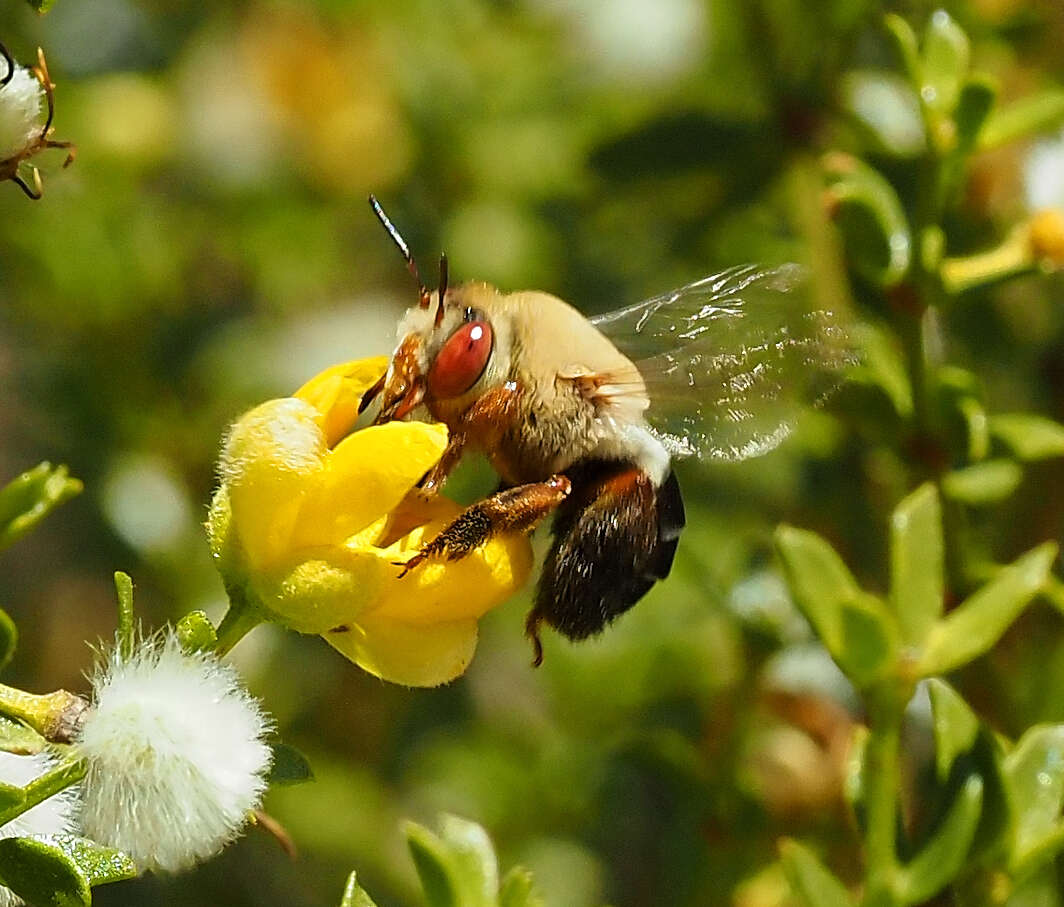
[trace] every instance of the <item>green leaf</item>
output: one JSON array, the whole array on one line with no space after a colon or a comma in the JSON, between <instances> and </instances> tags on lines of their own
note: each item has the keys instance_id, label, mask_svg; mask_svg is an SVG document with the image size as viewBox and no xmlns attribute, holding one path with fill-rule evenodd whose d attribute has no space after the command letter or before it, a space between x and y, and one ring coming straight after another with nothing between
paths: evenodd
<instances>
[{"instance_id":1,"label":"green leaf","mask_svg":"<svg viewBox=\"0 0 1064 907\"><path fill-rule=\"evenodd\" d=\"M1028 413L1015 413L991 416L989 420L989 428L992 435L1010 448L1017 458L1024 461L1033 461L1064 456L1064 426L1046 417Z\"/></svg>"},{"instance_id":2,"label":"green leaf","mask_svg":"<svg viewBox=\"0 0 1064 907\"><path fill-rule=\"evenodd\" d=\"M302 752L290 745L278 742L270 745L273 755L271 768L268 780L269 784L287 785L303 783L314 780L314 775L309 762Z\"/></svg>"},{"instance_id":3,"label":"green leaf","mask_svg":"<svg viewBox=\"0 0 1064 907\"><path fill-rule=\"evenodd\" d=\"M968 71L970 48L967 36L945 10L938 9L932 15L924 35L922 53L922 83L920 87L921 100L929 111L938 116L948 116L953 112L957 103L962 83Z\"/></svg>"},{"instance_id":4,"label":"green leaf","mask_svg":"<svg viewBox=\"0 0 1064 907\"><path fill-rule=\"evenodd\" d=\"M890 600L898 620L902 638L908 645L921 645L942 612L944 595L944 561L940 503L935 485L928 483L919 487L896 507L891 517L891 585Z\"/></svg>"},{"instance_id":5,"label":"green leaf","mask_svg":"<svg viewBox=\"0 0 1064 907\"><path fill-rule=\"evenodd\" d=\"M114 580L118 605L117 626L117 635L119 650L125 658L132 655L135 644L135 635L133 597L133 585L131 577L122 571L115 571Z\"/></svg>"},{"instance_id":6,"label":"green leaf","mask_svg":"<svg viewBox=\"0 0 1064 907\"><path fill-rule=\"evenodd\" d=\"M884 18L884 23L895 44L905 71L915 91L919 92L922 76L922 64L920 58L917 38L912 28L904 18L894 13L889 13Z\"/></svg>"},{"instance_id":7,"label":"green leaf","mask_svg":"<svg viewBox=\"0 0 1064 907\"><path fill-rule=\"evenodd\" d=\"M811 851L794 840L785 839L780 845L781 861L785 874L795 896L807 907L850 907L853 903L846 888L831 871L827 869Z\"/></svg>"},{"instance_id":8,"label":"green leaf","mask_svg":"<svg viewBox=\"0 0 1064 907\"><path fill-rule=\"evenodd\" d=\"M978 657L992 647L1024 607L1040 590L1057 555L1057 543L1047 541L1000 570L995 577L939 622L930 633L919 666L922 676L928 676L948 673Z\"/></svg>"},{"instance_id":9,"label":"green leaf","mask_svg":"<svg viewBox=\"0 0 1064 907\"><path fill-rule=\"evenodd\" d=\"M499 887L498 865L492 842L484 829L476 823L451 815L443 815L441 819L441 831L443 839L450 846L453 856L453 861L462 882L463 899L462 904L471 906L482 904L486 907L494 907Z\"/></svg>"},{"instance_id":10,"label":"green leaf","mask_svg":"<svg viewBox=\"0 0 1064 907\"><path fill-rule=\"evenodd\" d=\"M837 651L842 645L842 611L845 604L856 600L861 591L845 564L830 545L815 533L782 524L775 532L776 547L783 565L788 584L795 601L829 651Z\"/></svg>"},{"instance_id":11,"label":"green leaf","mask_svg":"<svg viewBox=\"0 0 1064 907\"><path fill-rule=\"evenodd\" d=\"M353 870L348 877L340 907L376 907L376 905L370 897L356 881L356 874Z\"/></svg>"},{"instance_id":12,"label":"green leaf","mask_svg":"<svg viewBox=\"0 0 1064 907\"><path fill-rule=\"evenodd\" d=\"M25 799L25 793L23 788L5 783L0 782L0 814L4 814L7 810L17 806L23 803Z\"/></svg>"},{"instance_id":13,"label":"green leaf","mask_svg":"<svg viewBox=\"0 0 1064 907\"><path fill-rule=\"evenodd\" d=\"M48 746L47 742L40 734L23 724L0 716L0 751L22 754L33 754L41 752Z\"/></svg>"},{"instance_id":14,"label":"green leaf","mask_svg":"<svg viewBox=\"0 0 1064 907\"><path fill-rule=\"evenodd\" d=\"M451 865L449 850L440 839L426 828L416 823L409 822L404 826L408 845L418 873L428 907L465 907L459 899L459 886L453 877L454 871Z\"/></svg>"},{"instance_id":15,"label":"green leaf","mask_svg":"<svg viewBox=\"0 0 1064 907\"><path fill-rule=\"evenodd\" d=\"M993 504L1008 498L1015 490L1022 480L1023 474L1022 469L1015 461L1004 459L993 459L949 472L943 477L942 484L943 493L953 500L973 506Z\"/></svg>"},{"instance_id":16,"label":"green leaf","mask_svg":"<svg viewBox=\"0 0 1064 907\"><path fill-rule=\"evenodd\" d=\"M939 780L944 782L948 777L955 761L974 747L979 731L979 720L964 700L949 684L938 678L930 678L927 683L932 712L933 731L936 747L936 770Z\"/></svg>"},{"instance_id":17,"label":"green leaf","mask_svg":"<svg viewBox=\"0 0 1064 907\"><path fill-rule=\"evenodd\" d=\"M861 353L860 361L853 371L853 379L881 388L889 399L896 414L903 419L909 419L913 412L912 390L904 360L892 334L871 324L861 324L854 327Z\"/></svg>"},{"instance_id":18,"label":"green leaf","mask_svg":"<svg viewBox=\"0 0 1064 907\"><path fill-rule=\"evenodd\" d=\"M475 823L445 814L441 819L441 836L437 837L425 828L415 823L407 823L406 832L408 843L430 907L496 907L499 883L496 857L490 840L483 828Z\"/></svg>"},{"instance_id":19,"label":"green leaf","mask_svg":"<svg viewBox=\"0 0 1064 907\"><path fill-rule=\"evenodd\" d=\"M961 89L954 115L957 133L957 153L965 155L975 148L980 133L984 127L994 106L998 91L996 83L985 75L972 75L966 79Z\"/></svg>"},{"instance_id":20,"label":"green leaf","mask_svg":"<svg viewBox=\"0 0 1064 907\"><path fill-rule=\"evenodd\" d=\"M91 886L133 878L138 874L135 864L123 853L97 844L87 839L68 835L0 839L0 881L29 903L54 907L88 907L91 903Z\"/></svg>"},{"instance_id":21,"label":"green leaf","mask_svg":"<svg viewBox=\"0 0 1064 907\"><path fill-rule=\"evenodd\" d=\"M858 273L882 287L891 287L903 279L909 268L912 251L911 234L902 204L889 181L876 170L853 156L838 151L824 156L823 163L829 186L828 195L830 210L846 244L847 259Z\"/></svg>"},{"instance_id":22,"label":"green leaf","mask_svg":"<svg viewBox=\"0 0 1064 907\"><path fill-rule=\"evenodd\" d=\"M545 903L542 897L536 888L531 872L523 867L515 865L505 876L501 884L498 901L500 907L544 907Z\"/></svg>"},{"instance_id":23,"label":"green leaf","mask_svg":"<svg viewBox=\"0 0 1064 907\"><path fill-rule=\"evenodd\" d=\"M6 612L0 609L0 670L10 662L16 649L18 640L18 631L14 622Z\"/></svg>"},{"instance_id":24,"label":"green leaf","mask_svg":"<svg viewBox=\"0 0 1064 907\"><path fill-rule=\"evenodd\" d=\"M970 776L958 793L941 825L920 853L905 867L899 871L896 891L905 904L920 904L935 895L957 876L963 866L979 824L983 793L983 781L979 776Z\"/></svg>"},{"instance_id":25,"label":"green leaf","mask_svg":"<svg viewBox=\"0 0 1064 907\"><path fill-rule=\"evenodd\" d=\"M1010 804L1015 824L1015 841L1013 849L1013 864L1022 861L1058 831L1064 798L1064 725L1043 725L1030 728L1006 757L1003 764ZM1054 852L1041 854L1045 859L1052 858Z\"/></svg>"},{"instance_id":26,"label":"green leaf","mask_svg":"<svg viewBox=\"0 0 1064 907\"><path fill-rule=\"evenodd\" d=\"M897 641L893 625L882 602L876 597L862 592L856 601L844 603L842 610L842 639L839 651L832 653L840 667L858 688L866 688L885 674L893 666L897 652Z\"/></svg>"},{"instance_id":27,"label":"green leaf","mask_svg":"<svg viewBox=\"0 0 1064 907\"><path fill-rule=\"evenodd\" d=\"M1064 907L1064 893L1062 893L1057 868L1051 864L1047 864L1033 874L1016 881L1001 907Z\"/></svg>"},{"instance_id":28,"label":"green leaf","mask_svg":"<svg viewBox=\"0 0 1064 907\"><path fill-rule=\"evenodd\" d=\"M1064 90L1052 88L1024 98L1015 102L991 115L980 135L980 148L987 149L1009 143L1017 139L1040 133L1054 132L1064 125Z\"/></svg>"},{"instance_id":29,"label":"green leaf","mask_svg":"<svg viewBox=\"0 0 1064 907\"><path fill-rule=\"evenodd\" d=\"M48 12L53 7L55 0L26 0L29 4L37 13L42 15Z\"/></svg>"},{"instance_id":30,"label":"green leaf","mask_svg":"<svg viewBox=\"0 0 1064 907\"><path fill-rule=\"evenodd\" d=\"M76 865L92 886L121 881L136 877L138 873L137 867L129 856L122 852L99 844L89 839L70 835L54 835L50 836L39 836L37 840L43 841L66 854Z\"/></svg>"},{"instance_id":31,"label":"green leaf","mask_svg":"<svg viewBox=\"0 0 1064 907\"><path fill-rule=\"evenodd\" d=\"M91 888L89 880L72 857L59 847L37 838L8 838L0 840L0 882L29 903L51 907L88 907L91 903Z\"/></svg>"},{"instance_id":32,"label":"green leaf","mask_svg":"<svg viewBox=\"0 0 1064 907\"><path fill-rule=\"evenodd\" d=\"M9 482L0 492L0 551L27 533L50 512L61 503L79 493L83 487L80 481L69 477L65 465L53 469L49 463L44 462Z\"/></svg>"},{"instance_id":33,"label":"green leaf","mask_svg":"<svg viewBox=\"0 0 1064 907\"><path fill-rule=\"evenodd\" d=\"M182 649L188 653L199 651L209 651L215 648L217 641L216 629L203 610L195 610L184 615L178 622L176 626L176 633Z\"/></svg>"},{"instance_id":34,"label":"green leaf","mask_svg":"<svg viewBox=\"0 0 1064 907\"><path fill-rule=\"evenodd\" d=\"M882 602L861 590L845 565L828 543L814 533L781 524L776 533L776 543L793 597L823 643L840 667L856 685L863 688L880 676L892 662L897 648L894 627Z\"/></svg>"}]
</instances>

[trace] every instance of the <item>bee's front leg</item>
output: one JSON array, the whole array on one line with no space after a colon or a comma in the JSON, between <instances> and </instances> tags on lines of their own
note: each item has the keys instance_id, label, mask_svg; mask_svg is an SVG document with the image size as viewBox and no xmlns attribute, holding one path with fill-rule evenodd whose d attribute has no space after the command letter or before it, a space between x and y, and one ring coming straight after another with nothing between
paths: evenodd
<instances>
[{"instance_id":1,"label":"bee's front leg","mask_svg":"<svg viewBox=\"0 0 1064 907\"><path fill-rule=\"evenodd\" d=\"M516 486L499 492L469 507L412 558L396 565L404 567L400 579L428 558L455 560L467 556L489 539L500 532L529 531L560 504L571 492L570 480L562 475L556 475L543 482Z\"/></svg>"},{"instance_id":2,"label":"bee's front leg","mask_svg":"<svg viewBox=\"0 0 1064 907\"><path fill-rule=\"evenodd\" d=\"M446 448L438 461L417 483L418 492L425 498L432 498L439 492L447 478L459 461L464 451L468 439L464 432L459 431L451 434Z\"/></svg>"},{"instance_id":3,"label":"bee's front leg","mask_svg":"<svg viewBox=\"0 0 1064 907\"><path fill-rule=\"evenodd\" d=\"M435 496L459 461L470 438L478 439L480 448L489 449L496 443L501 427L512 424L517 417L520 393L517 383L508 382L487 392L472 403L462 414L455 425L451 425L451 432L447 447L437 463L422 477L417 486L420 493L426 497Z\"/></svg>"}]
</instances>

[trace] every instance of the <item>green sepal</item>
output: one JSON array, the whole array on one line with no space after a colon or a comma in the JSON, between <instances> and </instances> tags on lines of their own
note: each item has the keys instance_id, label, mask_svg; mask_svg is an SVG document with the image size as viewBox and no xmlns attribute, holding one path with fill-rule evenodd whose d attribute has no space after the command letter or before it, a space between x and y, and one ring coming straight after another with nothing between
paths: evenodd
<instances>
[{"instance_id":1,"label":"green sepal","mask_svg":"<svg viewBox=\"0 0 1064 907\"><path fill-rule=\"evenodd\" d=\"M1023 469L1014 461L1008 459L996 458L948 472L942 479L943 493L952 500L972 506L988 505L1000 502L1011 496L1023 479Z\"/></svg>"},{"instance_id":2,"label":"green sepal","mask_svg":"<svg viewBox=\"0 0 1064 907\"><path fill-rule=\"evenodd\" d=\"M42 463L17 477L0 490L0 551L27 533L58 505L79 493L83 487L81 481L69 477L66 465L53 468L47 461Z\"/></svg>"},{"instance_id":3,"label":"green sepal","mask_svg":"<svg viewBox=\"0 0 1064 907\"><path fill-rule=\"evenodd\" d=\"M927 682L932 714L933 733L936 749L935 753L936 773L939 780L945 783L956 760L974 747L980 729L979 720L961 696L946 682L938 678L930 678Z\"/></svg>"},{"instance_id":4,"label":"green sepal","mask_svg":"<svg viewBox=\"0 0 1064 907\"><path fill-rule=\"evenodd\" d=\"M272 785L291 785L314 781L314 774L308 759L300 750L288 744L278 742L270 744L272 752L272 763L268 779L268 783Z\"/></svg>"},{"instance_id":5,"label":"green sepal","mask_svg":"<svg viewBox=\"0 0 1064 907\"><path fill-rule=\"evenodd\" d=\"M88 907L91 903L91 886L134 878L138 874L135 864L127 855L84 838L67 835L0 839L0 882L31 904L53 905L57 907Z\"/></svg>"},{"instance_id":6,"label":"green sepal","mask_svg":"<svg viewBox=\"0 0 1064 907\"><path fill-rule=\"evenodd\" d=\"M1037 864L1054 857L1064 844L1064 837L1062 833L1061 810L1064 805L1064 725L1041 725L1028 729L1002 762L1014 824L1014 838L1010 863L1016 869L1022 864L1027 872L1035 868ZM1037 861L1028 862L1035 852L1038 856Z\"/></svg>"},{"instance_id":7,"label":"green sepal","mask_svg":"<svg viewBox=\"0 0 1064 907\"><path fill-rule=\"evenodd\" d=\"M890 527L891 539L891 582L890 601L897 618L902 639L907 645L921 645L942 613L944 596L944 559L940 502L934 484L926 483L908 496L893 511Z\"/></svg>"},{"instance_id":8,"label":"green sepal","mask_svg":"<svg viewBox=\"0 0 1064 907\"><path fill-rule=\"evenodd\" d=\"M919 92L922 102L929 113L936 117L946 117L953 113L957 105L963 83L968 71L970 56L970 45L967 36L945 10L939 9L932 14L923 37L921 60L922 77Z\"/></svg>"},{"instance_id":9,"label":"green sepal","mask_svg":"<svg viewBox=\"0 0 1064 907\"><path fill-rule=\"evenodd\" d=\"M946 816L933 836L919 853L904 867L898 871L896 892L904 904L920 904L931 898L955 878L963 866L979 825L984 787L983 780L976 774L966 780L953 801Z\"/></svg>"},{"instance_id":10,"label":"green sepal","mask_svg":"<svg viewBox=\"0 0 1064 907\"><path fill-rule=\"evenodd\" d=\"M840 668L859 687L864 688L884 674L894 661L897 650L897 634L886 608L879 599L862 591L833 548L816 534L782 524L775 533L776 544L794 599Z\"/></svg>"},{"instance_id":11,"label":"green sepal","mask_svg":"<svg viewBox=\"0 0 1064 907\"><path fill-rule=\"evenodd\" d=\"M184 652L189 653L200 651L210 651L215 648L217 641L216 629L203 610L194 610L184 615L178 622L175 629L181 647Z\"/></svg>"},{"instance_id":12,"label":"green sepal","mask_svg":"<svg viewBox=\"0 0 1064 907\"><path fill-rule=\"evenodd\" d=\"M376 907L375 903L365 891L358 883L356 879L356 874L353 870L348 877L345 887L340 907Z\"/></svg>"},{"instance_id":13,"label":"green sepal","mask_svg":"<svg viewBox=\"0 0 1064 907\"><path fill-rule=\"evenodd\" d=\"M923 676L946 674L982 655L991 648L1027 604L1040 590L1046 581L1058 550L1056 542L1046 542L1001 569L997 575L936 624L929 635L918 667Z\"/></svg>"},{"instance_id":14,"label":"green sepal","mask_svg":"<svg viewBox=\"0 0 1064 907\"><path fill-rule=\"evenodd\" d=\"M989 428L991 435L999 440L1010 449L1017 458L1023 461L1034 461L1064 456L1064 425L1042 416L1029 413L1012 413L991 416L989 420Z\"/></svg>"},{"instance_id":15,"label":"green sepal","mask_svg":"<svg viewBox=\"0 0 1064 907\"><path fill-rule=\"evenodd\" d=\"M500 907L544 907L545 902L535 885L531 872L522 866L515 866L506 873L500 886L498 902Z\"/></svg>"},{"instance_id":16,"label":"green sepal","mask_svg":"<svg viewBox=\"0 0 1064 907\"><path fill-rule=\"evenodd\" d=\"M846 888L838 878L822 864L812 851L792 839L786 839L780 843L781 862L786 877L794 894L805 907L852 907L853 902Z\"/></svg>"},{"instance_id":17,"label":"green sepal","mask_svg":"<svg viewBox=\"0 0 1064 907\"><path fill-rule=\"evenodd\" d=\"M824 157L824 166L829 186L829 201L833 218L842 234L847 249L847 259L863 277L882 287L894 286L904 278L909 269L912 253L911 232L900 200L888 180L876 170L853 156L837 152Z\"/></svg>"},{"instance_id":18,"label":"green sepal","mask_svg":"<svg viewBox=\"0 0 1064 907\"><path fill-rule=\"evenodd\" d=\"M405 827L408 845L415 863L429 907L495 907L498 891L498 869L493 847L481 825L445 814L441 819L441 835L437 836L419 824L408 822Z\"/></svg>"},{"instance_id":19,"label":"green sepal","mask_svg":"<svg viewBox=\"0 0 1064 907\"><path fill-rule=\"evenodd\" d=\"M1027 136L1057 131L1064 122L1064 90L1053 88L1023 98L991 114L979 136L979 144L982 149L997 147Z\"/></svg>"},{"instance_id":20,"label":"green sepal","mask_svg":"<svg viewBox=\"0 0 1064 907\"><path fill-rule=\"evenodd\" d=\"M18 639L17 627L13 620L4 610L0 609L0 670L10 662L17 647Z\"/></svg>"},{"instance_id":21,"label":"green sepal","mask_svg":"<svg viewBox=\"0 0 1064 907\"><path fill-rule=\"evenodd\" d=\"M54 6L55 0L27 0L28 3L38 14L42 15L48 12Z\"/></svg>"}]
</instances>

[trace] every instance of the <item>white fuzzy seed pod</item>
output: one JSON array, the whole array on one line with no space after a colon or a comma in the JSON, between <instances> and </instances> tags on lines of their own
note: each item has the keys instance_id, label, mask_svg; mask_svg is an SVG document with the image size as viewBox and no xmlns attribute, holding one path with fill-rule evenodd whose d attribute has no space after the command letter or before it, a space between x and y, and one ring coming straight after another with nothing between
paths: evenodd
<instances>
[{"instance_id":1,"label":"white fuzzy seed pod","mask_svg":"<svg viewBox=\"0 0 1064 907\"><path fill-rule=\"evenodd\" d=\"M139 643L130 657L113 650L92 678L94 708L86 717L76 745L89 767L84 783L81 822L84 835L128 853L142 869L178 871L214 855L239 834L252 810L260 805L272 752L263 739L272 726L257 701L245 691L235 671L210 654L183 652L173 632L168 632Z\"/></svg>"},{"instance_id":2,"label":"white fuzzy seed pod","mask_svg":"<svg viewBox=\"0 0 1064 907\"><path fill-rule=\"evenodd\" d=\"M42 125L41 114L44 97L44 90L40 82L30 69L16 65L14 72L8 84L0 89L0 161L5 161L20 155L39 137ZM7 65L0 59L0 67Z\"/></svg>"},{"instance_id":3,"label":"white fuzzy seed pod","mask_svg":"<svg viewBox=\"0 0 1064 907\"><path fill-rule=\"evenodd\" d=\"M77 810L79 787L75 785L66 789L38 804L4 825L0 827L0 838L39 835L70 834L76 833L75 814ZM54 756L46 752L34 755L18 755L0 751L0 782L21 787L33 781L54 767L57 761ZM0 907L15 907L24 903L7 888L0 885Z\"/></svg>"}]
</instances>

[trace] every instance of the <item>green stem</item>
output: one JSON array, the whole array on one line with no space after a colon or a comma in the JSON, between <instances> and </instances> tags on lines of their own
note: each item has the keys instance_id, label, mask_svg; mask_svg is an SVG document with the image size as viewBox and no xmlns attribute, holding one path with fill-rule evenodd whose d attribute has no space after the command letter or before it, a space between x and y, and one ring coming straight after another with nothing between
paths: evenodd
<instances>
[{"instance_id":1,"label":"green stem","mask_svg":"<svg viewBox=\"0 0 1064 907\"><path fill-rule=\"evenodd\" d=\"M217 629L217 640L214 651L220 657L226 654L251 630L265 620L259 610L249 602L241 590L229 589L230 606Z\"/></svg>"},{"instance_id":2,"label":"green stem","mask_svg":"<svg viewBox=\"0 0 1064 907\"><path fill-rule=\"evenodd\" d=\"M0 715L24 723L46 739L55 742L68 742L77 725L78 720L89 704L81 697L62 689L48 694L33 694L0 684Z\"/></svg>"},{"instance_id":3,"label":"green stem","mask_svg":"<svg viewBox=\"0 0 1064 907\"><path fill-rule=\"evenodd\" d=\"M890 907L899 903L896 891L897 863L897 800L899 784L899 746L902 709L892 704L876 706L872 711L865 760L865 794L866 817L865 848L867 886L863 903L867 907Z\"/></svg>"},{"instance_id":4,"label":"green stem","mask_svg":"<svg viewBox=\"0 0 1064 907\"><path fill-rule=\"evenodd\" d=\"M72 759L62 763L39 777L24 787L24 799L17 804L0 813L0 827L47 799L81 780L87 774L88 766L84 759Z\"/></svg>"}]
</instances>

